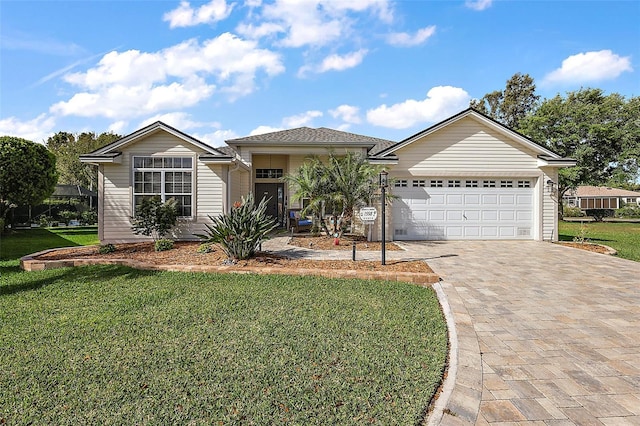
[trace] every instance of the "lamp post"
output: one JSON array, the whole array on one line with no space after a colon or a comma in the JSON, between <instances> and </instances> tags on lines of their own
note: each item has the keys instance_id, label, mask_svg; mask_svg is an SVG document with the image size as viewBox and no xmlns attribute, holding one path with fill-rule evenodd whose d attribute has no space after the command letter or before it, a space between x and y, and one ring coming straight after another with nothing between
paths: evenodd
<instances>
[{"instance_id":1,"label":"lamp post","mask_svg":"<svg viewBox=\"0 0 640 426\"><path fill-rule=\"evenodd\" d=\"M381 215L382 227L381 231L382 237L382 246L381 253L382 257L381 262L382 265L386 265L386 237L385 233L386 229L385 207L386 203L386 189L388 185L388 173L385 169L379 173L379 185L381 189Z\"/></svg>"}]
</instances>

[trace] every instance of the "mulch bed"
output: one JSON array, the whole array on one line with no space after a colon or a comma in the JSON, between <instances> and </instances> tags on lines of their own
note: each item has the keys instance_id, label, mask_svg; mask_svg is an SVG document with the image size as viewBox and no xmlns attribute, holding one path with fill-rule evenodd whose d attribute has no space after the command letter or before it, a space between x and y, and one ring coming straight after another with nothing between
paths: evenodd
<instances>
[{"instance_id":1,"label":"mulch bed","mask_svg":"<svg viewBox=\"0 0 640 426\"><path fill-rule=\"evenodd\" d=\"M557 242L557 244L594 252L602 254L611 254L609 248L598 244L590 243L584 242L586 243L560 241L562 242Z\"/></svg>"},{"instance_id":2,"label":"mulch bed","mask_svg":"<svg viewBox=\"0 0 640 426\"><path fill-rule=\"evenodd\" d=\"M353 241L356 242L357 251L381 251L382 246L382 242L367 242L365 237L357 236L343 235L339 240L339 244L336 246L334 237L320 236L294 236L289 243L291 245L318 250L352 250ZM386 242L386 251L400 251L402 249L392 242Z\"/></svg>"},{"instance_id":3,"label":"mulch bed","mask_svg":"<svg viewBox=\"0 0 640 426\"><path fill-rule=\"evenodd\" d=\"M97 246L82 247L57 250L38 256L38 260L58 260L83 258L102 259L131 259L153 265L196 265L229 266L230 269L248 267L276 267L302 269L344 270L432 273L434 273L425 261L413 261L387 260L386 265L382 265L376 261L324 260L294 259L272 253L261 252L253 259L235 261L234 265L229 265L225 254L218 248L209 253L197 253L200 242L176 242L172 250L156 252L152 243L139 243L115 244L116 251L108 254L99 254ZM387 250L392 250L388 242ZM358 249L363 249L359 244Z\"/></svg>"}]
</instances>

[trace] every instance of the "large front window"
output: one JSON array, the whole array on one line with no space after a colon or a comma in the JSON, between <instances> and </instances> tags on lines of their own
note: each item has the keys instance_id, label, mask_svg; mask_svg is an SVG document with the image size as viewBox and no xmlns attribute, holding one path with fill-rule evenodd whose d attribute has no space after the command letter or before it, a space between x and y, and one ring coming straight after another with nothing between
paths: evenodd
<instances>
[{"instance_id":1,"label":"large front window","mask_svg":"<svg viewBox=\"0 0 640 426\"><path fill-rule=\"evenodd\" d=\"M172 198L177 201L178 216L191 217L193 209L192 205L193 201L192 191L193 183L193 159L189 157L164 157L136 156L133 160L134 207L139 206L143 199L159 195L164 202Z\"/></svg>"}]
</instances>

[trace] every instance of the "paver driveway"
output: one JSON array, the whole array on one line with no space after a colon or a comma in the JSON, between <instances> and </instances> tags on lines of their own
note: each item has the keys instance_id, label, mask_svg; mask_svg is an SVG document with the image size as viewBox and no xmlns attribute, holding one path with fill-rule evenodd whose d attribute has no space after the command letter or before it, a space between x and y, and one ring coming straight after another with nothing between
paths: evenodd
<instances>
[{"instance_id":1,"label":"paver driveway","mask_svg":"<svg viewBox=\"0 0 640 426\"><path fill-rule=\"evenodd\" d=\"M426 258L430 266L443 278L442 287L448 298L455 318L458 340L458 361L455 385L441 424L457 424L622 425L640 425L640 263L541 242L466 242L404 243L410 254Z\"/></svg>"}]
</instances>

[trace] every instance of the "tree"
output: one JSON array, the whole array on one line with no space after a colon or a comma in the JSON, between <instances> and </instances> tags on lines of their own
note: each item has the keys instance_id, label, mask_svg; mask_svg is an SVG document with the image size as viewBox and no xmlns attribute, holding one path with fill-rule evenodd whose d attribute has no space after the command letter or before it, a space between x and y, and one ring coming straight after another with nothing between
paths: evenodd
<instances>
[{"instance_id":1,"label":"tree","mask_svg":"<svg viewBox=\"0 0 640 426\"><path fill-rule=\"evenodd\" d=\"M81 163L79 159L80 155L86 154L113 142L122 136L112 133L103 133L97 136L92 132L86 132L74 135L70 133L61 131L48 138L47 143L47 147L56 155L57 161L57 168L59 176L59 183L77 185L92 189L97 187L97 168L93 165Z\"/></svg>"},{"instance_id":2,"label":"tree","mask_svg":"<svg viewBox=\"0 0 640 426\"><path fill-rule=\"evenodd\" d=\"M178 214L176 206L177 202L172 198L163 203L158 195L148 198L144 198L139 206L136 207L136 212L133 219L132 230L134 234L139 235L151 236L155 243L166 236L171 229L176 223Z\"/></svg>"},{"instance_id":3,"label":"tree","mask_svg":"<svg viewBox=\"0 0 640 426\"><path fill-rule=\"evenodd\" d=\"M540 98L535 92L536 88L533 78L526 74L516 73L507 81L504 91L494 91L487 94L480 99L471 101L470 106L512 129L518 129L521 120L534 110Z\"/></svg>"},{"instance_id":4,"label":"tree","mask_svg":"<svg viewBox=\"0 0 640 426\"><path fill-rule=\"evenodd\" d=\"M354 208L370 203L378 188L378 176L383 166L369 164L364 155L348 152L344 155L338 155L331 151L325 164L317 157L311 157L292 174L285 175L283 179L294 187L293 200L309 199L309 204L303 209L302 214L310 213L319 220L326 234L335 233L342 234L343 224L352 219ZM323 208L330 211L334 219L333 229L329 232L321 218Z\"/></svg>"},{"instance_id":5,"label":"tree","mask_svg":"<svg viewBox=\"0 0 640 426\"><path fill-rule=\"evenodd\" d=\"M601 89L588 88L568 93L565 98L557 94L554 98L543 101L537 110L521 121L520 131L531 138L564 157L571 157L577 161L577 166L559 169L558 207L562 208L561 199L566 191L579 185L602 185L614 179L632 181L638 177L638 154L640 147L639 98L633 98L628 101L622 96L616 93L605 96Z\"/></svg>"},{"instance_id":6,"label":"tree","mask_svg":"<svg viewBox=\"0 0 640 426\"><path fill-rule=\"evenodd\" d=\"M37 205L53 193L58 177L56 171L56 157L44 146L18 137L2 136L0 140L0 220L3 228L9 213L11 209L19 205Z\"/></svg>"}]
</instances>

